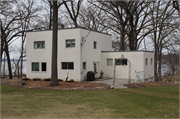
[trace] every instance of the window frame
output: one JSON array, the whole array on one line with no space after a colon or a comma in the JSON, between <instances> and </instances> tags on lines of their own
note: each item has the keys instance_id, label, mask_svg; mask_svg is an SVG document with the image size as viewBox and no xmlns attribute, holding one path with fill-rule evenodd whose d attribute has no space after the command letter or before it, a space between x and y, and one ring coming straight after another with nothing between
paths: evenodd
<instances>
[{"instance_id":1,"label":"window frame","mask_svg":"<svg viewBox=\"0 0 180 119\"><path fill-rule=\"evenodd\" d=\"M66 48L74 48L76 46L75 39L66 39L65 44ZM67 41L70 41L71 42L70 47L67 46ZM72 46L72 41L74 41L74 46Z\"/></svg>"},{"instance_id":2,"label":"window frame","mask_svg":"<svg viewBox=\"0 0 180 119\"><path fill-rule=\"evenodd\" d=\"M39 62L33 62L31 63L32 65L31 64L32 68L31 71L35 72L39 72L40 71L39 64ZM34 70L33 69L33 64L37 64L38 64L38 70ZM35 69L36 69L36 65L35 65Z\"/></svg>"},{"instance_id":3,"label":"window frame","mask_svg":"<svg viewBox=\"0 0 180 119\"><path fill-rule=\"evenodd\" d=\"M83 70L86 70L86 62L83 62Z\"/></svg>"},{"instance_id":4,"label":"window frame","mask_svg":"<svg viewBox=\"0 0 180 119\"><path fill-rule=\"evenodd\" d=\"M107 61L107 66L113 66L113 59L111 58L109 58L105 61ZM112 60L112 65L108 65L108 60Z\"/></svg>"},{"instance_id":5,"label":"window frame","mask_svg":"<svg viewBox=\"0 0 180 119\"><path fill-rule=\"evenodd\" d=\"M34 41L34 49L41 49L45 49L45 42L46 41ZM38 48L35 47L35 43L39 43L42 42L44 43L44 46L43 44L44 47L36 47Z\"/></svg>"},{"instance_id":6,"label":"window frame","mask_svg":"<svg viewBox=\"0 0 180 119\"><path fill-rule=\"evenodd\" d=\"M61 70L74 70L74 62L61 62ZM70 63L73 63L73 69L70 69L69 66ZM66 63L67 66L66 67L68 68L64 69L63 67L63 63Z\"/></svg>"},{"instance_id":7,"label":"window frame","mask_svg":"<svg viewBox=\"0 0 180 119\"><path fill-rule=\"evenodd\" d=\"M145 58L145 64L147 67L148 63L148 58Z\"/></svg>"},{"instance_id":8,"label":"window frame","mask_svg":"<svg viewBox=\"0 0 180 119\"><path fill-rule=\"evenodd\" d=\"M48 71L47 70L47 63L45 62L41 62L41 71L44 72ZM43 63L46 64L46 68L45 66L46 70L44 71L43 70L43 64L42 66Z\"/></svg>"},{"instance_id":9,"label":"window frame","mask_svg":"<svg viewBox=\"0 0 180 119\"><path fill-rule=\"evenodd\" d=\"M94 41L93 44L93 48L96 49L97 49L97 41Z\"/></svg>"},{"instance_id":10,"label":"window frame","mask_svg":"<svg viewBox=\"0 0 180 119\"><path fill-rule=\"evenodd\" d=\"M118 66L127 66L128 64L128 59L115 59L115 65ZM126 60L126 64L123 64L123 60ZM119 64L117 64L117 60L120 60Z\"/></svg>"},{"instance_id":11,"label":"window frame","mask_svg":"<svg viewBox=\"0 0 180 119\"><path fill-rule=\"evenodd\" d=\"M151 66L153 63L153 58L151 58Z\"/></svg>"}]
</instances>

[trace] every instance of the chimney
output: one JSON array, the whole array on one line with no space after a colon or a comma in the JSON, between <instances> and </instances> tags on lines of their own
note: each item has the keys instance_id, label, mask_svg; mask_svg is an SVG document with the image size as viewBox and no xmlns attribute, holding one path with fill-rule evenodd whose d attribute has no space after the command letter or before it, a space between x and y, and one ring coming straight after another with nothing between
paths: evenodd
<instances>
[{"instance_id":1,"label":"chimney","mask_svg":"<svg viewBox=\"0 0 180 119\"><path fill-rule=\"evenodd\" d=\"M58 29L63 29L64 27L64 25L60 23L58 23Z\"/></svg>"}]
</instances>

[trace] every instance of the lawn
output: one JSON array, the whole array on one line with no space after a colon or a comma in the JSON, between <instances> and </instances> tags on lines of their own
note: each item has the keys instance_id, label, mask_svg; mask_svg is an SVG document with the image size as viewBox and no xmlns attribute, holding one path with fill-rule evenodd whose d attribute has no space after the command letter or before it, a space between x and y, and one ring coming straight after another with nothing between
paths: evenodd
<instances>
[{"instance_id":1,"label":"lawn","mask_svg":"<svg viewBox=\"0 0 180 119\"><path fill-rule=\"evenodd\" d=\"M153 87L149 88L129 89L119 89L101 90L79 91L59 91L45 90L27 89L14 87L10 87L5 85L1 85L1 117L4 118L178 118L179 114L179 87Z\"/></svg>"}]
</instances>

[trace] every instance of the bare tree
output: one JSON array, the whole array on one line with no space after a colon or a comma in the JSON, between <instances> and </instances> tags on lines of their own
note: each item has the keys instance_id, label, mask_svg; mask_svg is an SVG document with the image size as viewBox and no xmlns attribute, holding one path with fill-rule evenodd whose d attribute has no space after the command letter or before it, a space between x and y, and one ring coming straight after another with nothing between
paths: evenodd
<instances>
[{"instance_id":1,"label":"bare tree","mask_svg":"<svg viewBox=\"0 0 180 119\"><path fill-rule=\"evenodd\" d=\"M59 85L58 80L58 76L57 69L58 71L57 66L57 50L58 46L57 48L58 42L57 43L58 39L57 41L58 37L58 32L57 34L58 30L58 9L61 5L65 3L67 1L62 1L56 2L58 1L53 1L53 5L52 3L50 3L51 7L53 10L53 25L52 40L52 61L51 66L52 64L51 71L51 81L50 86L55 86Z\"/></svg>"},{"instance_id":2,"label":"bare tree","mask_svg":"<svg viewBox=\"0 0 180 119\"><path fill-rule=\"evenodd\" d=\"M154 51L155 49L154 58L154 73L155 81L160 81L161 79L161 67L162 51L164 47L168 42L169 41L168 36L169 35L175 31L178 27L177 27L178 25L176 21L174 19L178 18L174 16L173 15L175 10L173 8L172 10L171 3L172 5L171 1L157 1L159 2L154 2L152 7L151 10L152 10L150 19L152 20L152 25L153 33L148 36L152 39L152 40L154 44ZM157 74L157 58L159 59L158 68L158 77Z\"/></svg>"},{"instance_id":3,"label":"bare tree","mask_svg":"<svg viewBox=\"0 0 180 119\"><path fill-rule=\"evenodd\" d=\"M70 2L66 2L64 2L64 4L69 14L69 15L73 22L75 27L78 27L77 19L78 17L81 5L81 4L83 0L78 0L77 5L77 7L75 7L76 1L71 0ZM69 3L71 4L69 5L68 3Z\"/></svg>"}]
</instances>

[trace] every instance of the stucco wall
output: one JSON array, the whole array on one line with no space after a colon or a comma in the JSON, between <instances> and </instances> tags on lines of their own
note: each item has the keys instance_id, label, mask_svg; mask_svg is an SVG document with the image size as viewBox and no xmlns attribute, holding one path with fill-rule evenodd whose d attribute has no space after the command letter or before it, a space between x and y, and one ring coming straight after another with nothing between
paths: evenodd
<instances>
[{"instance_id":1,"label":"stucco wall","mask_svg":"<svg viewBox=\"0 0 180 119\"><path fill-rule=\"evenodd\" d=\"M67 76L67 73L69 73L69 79L73 79L77 81L85 80L86 78L87 71L93 71L93 62L99 62L99 69L97 77L98 75L99 77L99 73L101 65L100 60L101 62L101 52L102 50L106 50L110 51L111 49L111 35L104 34L92 31L89 33L89 30L78 28L74 28L76 29L64 29L58 30L58 78L65 80ZM30 32L27 33L27 43L26 41L27 47L27 77L30 78L50 78L51 76L51 69L52 39L52 32L53 31L49 30L48 31L44 31ZM74 70L66 70L62 69L61 62L74 62ZM43 49L34 49L34 41L45 41L45 48ZM75 47L66 48L66 40L69 39L75 39ZM32 71L32 62L38 62L40 63L39 67L40 71ZM47 67L45 72L41 72L41 62L46 62ZM83 46L82 51L81 49L81 45L82 37L86 37L87 35L86 41ZM81 73L82 67L82 63L80 62L86 62L86 70L83 70L83 73ZM93 42L96 41L97 43L97 49L93 49ZM81 54L82 52L82 56L81 58ZM89 34L87 37L88 32Z\"/></svg>"},{"instance_id":2,"label":"stucco wall","mask_svg":"<svg viewBox=\"0 0 180 119\"><path fill-rule=\"evenodd\" d=\"M85 41L83 46L82 49L82 62L86 62L86 70L83 70L82 75L82 80L86 80L87 76L87 72L90 71L94 71L93 61L94 62L99 63L96 65L98 65L96 77L98 77L100 76L101 66L101 51L111 51L112 49L112 36L110 35L99 33L93 31L85 30L81 29L81 40L83 36L84 37L86 41ZM93 43L95 40L97 44L97 48L95 49L94 50Z\"/></svg>"},{"instance_id":3,"label":"stucco wall","mask_svg":"<svg viewBox=\"0 0 180 119\"><path fill-rule=\"evenodd\" d=\"M149 52L145 52L144 55L144 63L147 57L148 61L147 59L147 66L145 63L144 68L144 78L146 79L147 78L154 77L154 53ZM151 62L151 57L152 59L152 65Z\"/></svg>"},{"instance_id":4,"label":"stucco wall","mask_svg":"<svg viewBox=\"0 0 180 119\"><path fill-rule=\"evenodd\" d=\"M149 69L146 71L145 69L145 74L150 71L151 67L150 68L148 64L148 68L143 66L145 61L144 56L145 53L148 57L149 53L141 51L134 51L129 52L102 52L101 55L101 60L102 70L104 73L104 77L113 78L114 64L115 59L117 59L121 58L122 53L123 54L125 58L129 60L131 63L131 79L135 79L135 70L136 72L143 71L144 71L144 67L145 68ZM121 65L116 65L116 73L115 77L121 79L128 79L129 77L129 63L128 61L127 65L119 66ZM107 66L107 59L113 59L113 66ZM152 52L151 54L153 54Z\"/></svg>"}]
</instances>

